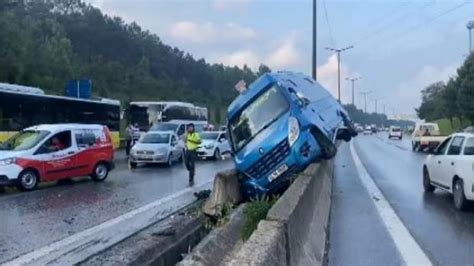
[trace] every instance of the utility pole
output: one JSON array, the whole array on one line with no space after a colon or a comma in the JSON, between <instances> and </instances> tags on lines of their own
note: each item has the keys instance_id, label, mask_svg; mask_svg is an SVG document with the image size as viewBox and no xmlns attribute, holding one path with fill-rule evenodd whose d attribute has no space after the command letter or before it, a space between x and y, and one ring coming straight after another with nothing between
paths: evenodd
<instances>
[{"instance_id":1,"label":"utility pole","mask_svg":"<svg viewBox=\"0 0 474 266\"><path fill-rule=\"evenodd\" d=\"M360 77L346 78L346 80L351 81L352 85L352 105L356 106L355 105L354 94L354 82L363 78L359 76Z\"/></svg>"},{"instance_id":2,"label":"utility pole","mask_svg":"<svg viewBox=\"0 0 474 266\"><path fill-rule=\"evenodd\" d=\"M371 93L371 91L364 91L359 93L362 94L364 97L364 112L367 113L367 95Z\"/></svg>"},{"instance_id":3,"label":"utility pole","mask_svg":"<svg viewBox=\"0 0 474 266\"><path fill-rule=\"evenodd\" d=\"M374 101L375 105L375 112L377 115L378 105L378 101L384 98L382 97L378 98L373 98L372 101Z\"/></svg>"},{"instance_id":4,"label":"utility pole","mask_svg":"<svg viewBox=\"0 0 474 266\"><path fill-rule=\"evenodd\" d=\"M383 114L386 115L386 104L383 104Z\"/></svg>"},{"instance_id":5,"label":"utility pole","mask_svg":"<svg viewBox=\"0 0 474 266\"><path fill-rule=\"evenodd\" d=\"M472 37L473 39L472 30L474 27L474 21L469 21L466 26L468 30L468 34L469 42L468 41L469 47L469 55L472 52L473 48L472 46L473 42Z\"/></svg>"},{"instance_id":6,"label":"utility pole","mask_svg":"<svg viewBox=\"0 0 474 266\"><path fill-rule=\"evenodd\" d=\"M352 45L347 47L339 49L328 47L326 47L326 49L334 52L337 53L338 67L338 101L341 102L340 84L340 53L353 48L355 47L353 46Z\"/></svg>"},{"instance_id":7,"label":"utility pole","mask_svg":"<svg viewBox=\"0 0 474 266\"><path fill-rule=\"evenodd\" d=\"M317 0L313 0L313 34L312 53L312 75L313 79L317 81Z\"/></svg>"}]
</instances>

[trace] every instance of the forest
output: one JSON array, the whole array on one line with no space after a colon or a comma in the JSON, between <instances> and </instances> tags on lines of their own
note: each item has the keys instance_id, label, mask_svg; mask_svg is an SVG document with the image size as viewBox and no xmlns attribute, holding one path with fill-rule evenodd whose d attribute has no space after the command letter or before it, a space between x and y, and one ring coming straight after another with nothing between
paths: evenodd
<instances>
[{"instance_id":1,"label":"forest","mask_svg":"<svg viewBox=\"0 0 474 266\"><path fill-rule=\"evenodd\" d=\"M91 79L94 96L118 99L124 105L133 100L176 100L185 101L209 108L211 120L218 123L223 121L226 108L237 94L233 86L242 79L249 84L261 74L271 70L262 64L256 72L246 66L242 68L225 66L221 64L211 64L202 59L198 59L180 49L164 44L158 36L142 28L135 23L127 23L118 17L110 17L94 7L79 0L1 0L0 8L0 82L38 87L50 94L63 95L67 81L73 79Z\"/></svg>"}]
</instances>

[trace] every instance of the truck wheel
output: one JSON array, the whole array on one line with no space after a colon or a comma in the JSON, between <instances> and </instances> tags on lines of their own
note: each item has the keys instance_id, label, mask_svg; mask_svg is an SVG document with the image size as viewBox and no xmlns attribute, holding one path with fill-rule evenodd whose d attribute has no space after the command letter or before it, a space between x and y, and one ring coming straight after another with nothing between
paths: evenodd
<instances>
[{"instance_id":1,"label":"truck wheel","mask_svg":"<svg viewBox=\"0 0 474 266\"><path fill-rule=\"evenodd\" d=\"M435 189L435 188L431 183L431 182L428 170L425 166L423 169L423 184L424 190L426 193L430 193L434 191Z\"/></svg>"},{"instance_id":2,"label":"truck wheel","mask_svg":"<svg viewBox=\"0 0 474 266\"><path fill-rule=\"evenodd\" d=\"M354 137L358 135L357 130L354 125L345 114L342 113L342 119L344 124L348 129L351 137Z\"/></svg>"},{"instance_id":3,"label":"truck wheel","mask_svg":"<svg viewBox=\"0 0 474 266\"><path fill-rule=\"evenodd\" d=\"M100 182L104 181L107 177L109 172L109 169L106 163L102 162L99 162L95 167L93 172L91 176L93 181Z\"/></svg>"},{"instance_id":4,"label":"truck wheel","mask_svg":"<svg viewBox=\"0 0 474 266\"><path fill-rule=\"evenodd\" d=\"M17 186L20 190L25 191L30 191L35 190L39 182L39 177L36 171L32 170L25 170L19 174Z\"/></svg>"},{"instance_id":5,"label":"truck wheel","mask_svg":"<svg viewBox=\"0 0 474 266\"><path fill-rule=\"evenodd\" d=\"M454 205L456 209L462 211L466 210L468 203L466 197L465 197L463 180L458 178L456 178L453 185L453 193Z\"/></svg>"},{"instance_id":6,"label":"truck wheel","mask_svg":"<svg viewBox=\"0 0 474 266\"><path fill-rule=\"evenodd\" d=\"M317 128L314 127L311 131L312 134L320 146L322 151L322 158L327 160L331 159L336 155L337 149L334 143Z\"/></svg>"}]
</instances>

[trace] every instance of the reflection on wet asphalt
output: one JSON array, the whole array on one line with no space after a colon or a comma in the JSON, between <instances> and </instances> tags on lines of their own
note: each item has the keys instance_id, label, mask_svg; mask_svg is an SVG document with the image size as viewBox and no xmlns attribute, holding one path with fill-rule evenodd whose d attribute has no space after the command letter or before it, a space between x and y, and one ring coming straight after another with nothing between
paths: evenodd
<instances>
[{"instance_id":1,"label":"reflection on wet asphalt","mask_svg":"<svg viewBox=\"0 0 474 266\"><path fill-rule=\"evenodd\" d=\"M454 209L452 201L452 196L447 193L438 190L433 194L424 194L422 186L421 171L426 154L412 152L409 136L401 140L388 140L387 135L380 132L377 136L360 136L355 139L355 146L358 154L365 167L392 207L423 250L435 265L474 265L474 207L466 212L460 212ZM340 196L335 190L333 207L342 209L354 199L355 195L351 198L347 186L340 185ZM356 173L354 166L348 162L349 170L341 171L336 171L336 185L350 173ZM359 243L358 239L350 239L352 234L348 234L346 239L342 236L338 243ZM341 217L350 221L353 217L348 216L352 213L347 213L346 217L335 209L336 213ZM366 252L359 256L370 256L370 249ZM334 247L331 242L331 250L337 250L337 243ZM343 230L340 224L340 228L333 228L330 230ZM363 212L364 216L372 212ZM373 238L373 235L368 235L367 238ZM373 230L373 234L377 234L377 230ZM373 204L366 200L366 204ZM360 208L367 209L367 205ZM387 261L389 265L394 261ZM355 254L353 259L358 259ZM366 194L360 196L365 198ZM362 215L357 213L351 215ZM374 252L373 256L378 256Z\"/></svg>"},{"instance_id":2,"label":"reflection on wet asphalt","mask_svg":"<svg viewBox=\"0 0 474 266\"><path fill-rule=\"evenodd\" d=\"M81 178L75 181L46 185L33 192L25 193L14 191L0 192L0 262L7 261L21 254L32 251L54 241L61 239L123 214L154 201L172 194L187 187L188 182L186 168L181 164L177 164L170 168L162 166L151 166L141 167L130 171L127 166L123 157L116 159L117 166L104 183L96 183L87 178ZM220 170L232 168L234 163L230 160L216 162L204 161L197 163L197 170L196 183L200 184L213 180L215 173Z\"/></svg>"}]
</instances>

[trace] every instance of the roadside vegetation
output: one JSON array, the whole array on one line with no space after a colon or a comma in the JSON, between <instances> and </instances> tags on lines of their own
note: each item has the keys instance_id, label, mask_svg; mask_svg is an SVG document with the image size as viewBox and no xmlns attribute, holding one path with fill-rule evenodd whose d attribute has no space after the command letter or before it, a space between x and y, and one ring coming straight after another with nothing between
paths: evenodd
<instances>
[{"instance_id":1,"label":"roadside vegetation","mask_svg":"<svg viewBox=\"0 0 474 266\"><path fill-rule=\"evenodd\" d=\"M244 222L241 233L241 237L244 241L250 238L253 232L257 229L258 223L266 218L268 212L279 198L274 197L274 198L263 197L261 198L255 199L247 203L243 211L244 215Z\"/></svg>"},{"instance_id":2,"label":"roadside vegetation","mask_svg":"<svg viewBox=\"0 0 474 266\"><path fill-rule=\"evenodd\" d=\"M416 110L418 116L422 119L438 122L442 134L449 134L463 129L466 127L474 124L474 54L470 54L462 65L457 69L457 73L446 82L437 82L430 85L422 90L422 103Z\"/></svg>"}]
</instances>

